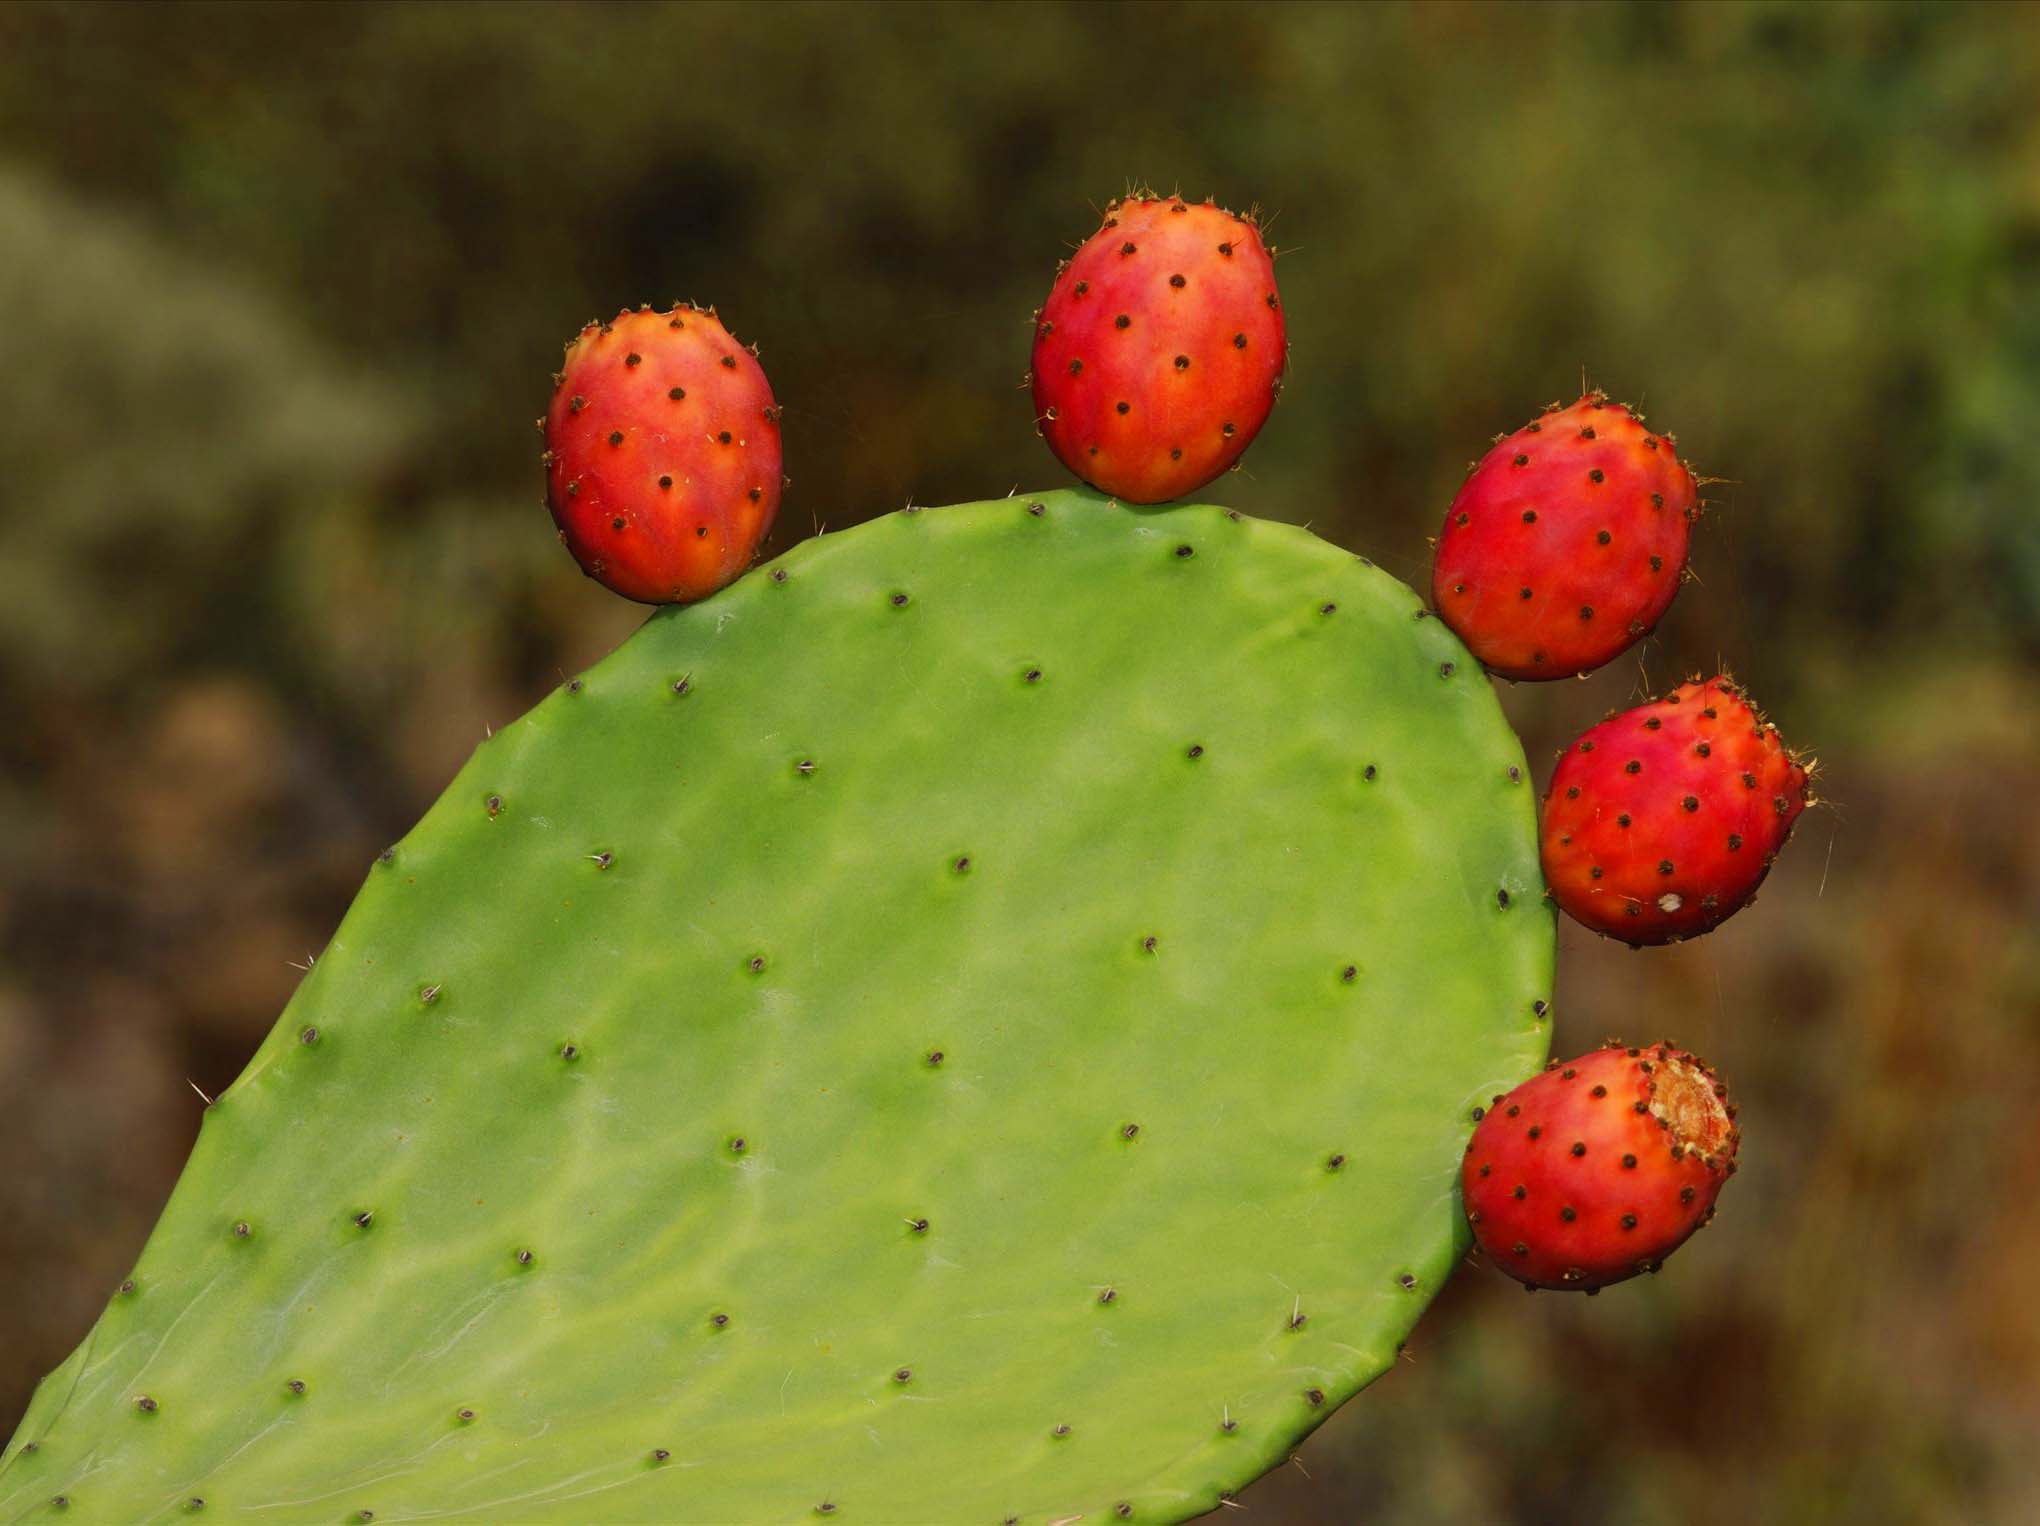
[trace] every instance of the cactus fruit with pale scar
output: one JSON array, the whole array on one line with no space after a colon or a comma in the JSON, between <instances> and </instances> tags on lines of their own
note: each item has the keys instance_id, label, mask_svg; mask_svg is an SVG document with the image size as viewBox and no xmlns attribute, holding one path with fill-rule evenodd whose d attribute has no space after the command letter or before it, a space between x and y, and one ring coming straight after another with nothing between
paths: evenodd
<instances>
[{"instance_id":1,"label":"cactus fruit with pale scar","mask_svg":"<svg viewBox=\"0 0 2040 1526\"><path fill-rule=\"evenodd\" d=\"M617 652L484 741L439 802L381 860L247 1071L214 1102L168 1210L85 1342L42 1386L0 1464L0 1520L155 1521L204 1503L205 1517L282 1523L453 1518L488 1522L1178 1520L1216 1507L1380 1373L1471 1241L1452 1186L1474 1105L1543 1061L1554 941L1522 752L1479 668L1407 586L1302 530L1197 505L1140 513L1085 492L1059 492L894 515L807 541L698 605L660 610Z\"/></svg>"},{"instance_id":2,"label":"cactus fruit with pale scar","mask_svg":"<svg viewBox=\"0 0 2040 1526\"><path fill-rule=\"evenodd\" d=\"M1031 381L1038 427L1060 461L1082 480L1128 503L1156 503L1192 493L1235 464L1262 427L1277 397L1287 356L1286 329L1271 257L1256 220L1204 203L1138 194L1109 204L1098 229L1062 266L1035 321Z\"/></svg>"},{"instance_id":3,"label":"cactus fruit with pale scar","mask_svg":"<svg viewBox=\"0 0 2040 1526\"><path fill-rule=\"evenodd\" d=\"M1490 1261L1529 1287L1588 1291L1652 1271L1713 1216L1716 1197L1734 1169L1739 1133L1726 1088L1704 1062L1666 1043L1642 1048L1612 1044L1549 1069L1493 1100L1469 1141L1460 1171L1463 1196L1478 1242Z\"/></svg>"},{"instance_id":4,"label":"cactus fruit with pale scar","mask_svg":"<svg viewBox=\"0 0 2040 1526\"><path fill-rule=\"evenodd\" d=\"M697 601L727 584L750 564L774 516L782 493L780 411L754 352L736 341L713 310L678 303L668 310L624 310L610 321L590 323L570 343L544 420L548 504L563 541L587 573L626 598L648 603Z\"/></svg>"},{"instance_id":5,"label":"cactus fruit with pale scar","mask_svg":"<svg viewBox=\"0 0 2040 1526\"><path fill-rule=\"evenodd\" d=\"M1588 927L1633 945L1664 943L1708 932L1752 899L1808 801L1809 766L1787 749L1777 730L1731 680L1720 677L1683 684L1661 698L1613 716L1587 731L1561 755L1546 796L1541 830L1542 858L1551 893L1566 912Z\"/></svg>"},{"instance_id":6,"label":"cactus fruit with pale scar","mask_svg":"<svg viewBox=\"0 0 2040 1526\"><path fill-rule=\"evenodd\" d=\"M1450 505L1436 548L1432 588L1433 606L1491 672L1509 679L1556 679L1596 669L1649 633L1673 601L1686 565L1691 524L1699 511L1697 479L1677 457L1673 438L1647 428L1632 411L1596 390L1498 440L1475 466Z\"/></svg>"}]
</instances>

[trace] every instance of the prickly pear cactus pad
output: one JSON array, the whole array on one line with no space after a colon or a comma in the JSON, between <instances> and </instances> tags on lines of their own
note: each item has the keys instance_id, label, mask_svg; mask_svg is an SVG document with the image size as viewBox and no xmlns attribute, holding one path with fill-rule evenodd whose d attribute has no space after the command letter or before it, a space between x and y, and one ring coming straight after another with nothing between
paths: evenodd
<instances>
[{"instance_id":1,"label":"prickly pear cactus pad","mask_svg":"<svg viewBox=\"0 0 2040 1526\"><path fill-rule=\"evenodd\" d=\"M1180 1521L1254 1478L1382 1369L1467 1244L1455 1177L1476 1108L1538 1067L1554 948L1523 756L1478 666L1406 586L1303 531L1199 505L1142 513L1066 491L895 515L806 543L698 606L660 611L621 650L486 742L416 829L384 857L247 1072L216 1102L164 1218L83 1346L42 1385L0 1469L0 1520L153 1521L195 1511L239 1521Z\"/></svg>"}]
</instances>

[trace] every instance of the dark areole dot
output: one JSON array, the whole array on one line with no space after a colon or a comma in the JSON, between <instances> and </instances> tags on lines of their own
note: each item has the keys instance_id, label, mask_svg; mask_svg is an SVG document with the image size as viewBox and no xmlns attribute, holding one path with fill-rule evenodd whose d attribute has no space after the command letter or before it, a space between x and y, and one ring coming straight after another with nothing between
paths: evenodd
<instances>
[{"instance_id":1,"label":"dark areole dot","mask_svg":"<svg viewBox=\"0 0 2040 1526\"><path fill-rule=\"evenodd\" d=\"M609 443L613 446L620 446L624 437L620 431L613 431L609 437Z\"/></svg>"},{"instance_id":2,"label":"dark areole dot","mask_svg":"<svg viewBox=\"0 0 2040 1526\"><path fill-rule=\"evenodd\" d=\"M1123 330L1129 327L1131 320L1128 315L1123 313L1116 316L1115 321L1115 327Z\"/></svg>"},{"instance_id":3,"label":"dark areole dot","mask_svg":"<svg viewBox=\"0 0 2040 1526\"><path fill-rule=\"evenodd\" d=\"M1187 544L1180 544L1175 551L1175 555L1179 558L1188 558L1194 555L1194 548Z\"/></svg>"}]
</instances>

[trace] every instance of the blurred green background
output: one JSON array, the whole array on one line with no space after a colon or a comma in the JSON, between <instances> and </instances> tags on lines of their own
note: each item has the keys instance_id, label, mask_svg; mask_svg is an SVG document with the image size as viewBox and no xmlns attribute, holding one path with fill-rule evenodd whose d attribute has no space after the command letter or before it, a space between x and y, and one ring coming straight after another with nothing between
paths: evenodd
<instances>
[{"instance_id":1,"label":"blurred green background","mask_svg":"<svg viewBox=\"0 0 2040 1526\"><path fill-rule=\"evenodd\" d=\"M376 848L400 835L481 737L626 635L642 614L582 579L551 535L532 430L560 344L588 316L642 300L711 299L763 356L784 407L790 488L773 546L889 510L1060 483L1021 389L1032 309L1096 204L1134 180L1270 210L1294 346L1290 385L1263 438L1211 497L1313 528L1422 584L1442 508L1484 441L1589 379L1644 407L1716 483L1688 587L1651 643L1591 679L1504 693L1537 761L1601 713L1695 670L1731 666L1824 767L1822 794L1755 909L1700 943L1641 954L1564 932L1558 1045L1670 1033L1721 1063L1742 1097L1746 1163L1714 1227L1660 1276L1589 1301L1522 1294L1485 1268L1455 1278L1398 1367L1242 1500L1271 1521L2033 1521L2040 1508L2040 544L2040 9L2013 6L749 6L0 7L0 1092L0 1431L86 1328L138 1249L197 1129L199 1098L229 1083L338 919Z\"/></svg>"}]
</instances>

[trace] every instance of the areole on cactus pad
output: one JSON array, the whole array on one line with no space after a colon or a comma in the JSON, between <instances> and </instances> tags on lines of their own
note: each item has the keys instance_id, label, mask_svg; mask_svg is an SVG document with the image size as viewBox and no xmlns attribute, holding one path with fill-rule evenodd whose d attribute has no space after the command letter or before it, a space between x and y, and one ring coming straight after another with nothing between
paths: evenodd
<instances>
[{"instance_id":1,"label":"areole on cactus pad","mask_svg":"<svg viewBox=\"0 0 2040 1526\"><path fill-rule=\"evenodd\" d=\"M260 1521L1181 1520L1251 1480L1381 1370L1469 1242L1454 1183L1475 1107L1535 1071L1546 1051L1553 940L1524 758L1477 664L1406 586L1305 532L1197 505L1139 514L1083 492L891 515L807 542L697 606L659 611L621 650L486 742L416 829L387 854L246 1073L215 1103L167 1213L92 1333L42 1387L0 1465L0 1519L153 1520L187 1510Z\"/></svg>"}]
</instances>

